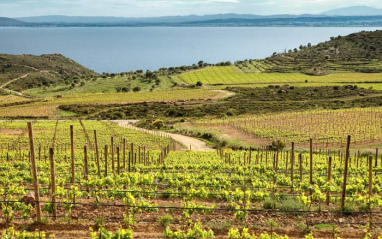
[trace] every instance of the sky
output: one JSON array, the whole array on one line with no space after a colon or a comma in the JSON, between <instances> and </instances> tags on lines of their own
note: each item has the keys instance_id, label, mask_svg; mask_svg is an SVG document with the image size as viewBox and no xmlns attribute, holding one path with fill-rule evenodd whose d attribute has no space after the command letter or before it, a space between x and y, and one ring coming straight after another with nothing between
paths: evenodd
<instances>
[{"instance_id":1,"label":"sky","mask_svg":"<svg viewBox=\"0 0 382 239\"><path fill-rule=\"evenodd\" d=\"M364 5L378 8L382 8L382 0L364 0L360 1L352 0L0 0L0 17L20 17L50 15L87 16L106 16L129 17L144 17L163 16L188 15L193 14L200 15L224 13L252 14L259 15L288 14L305 14L303 13L316 14L328 10L344 7Z\"/></svg>"}]
</instances>

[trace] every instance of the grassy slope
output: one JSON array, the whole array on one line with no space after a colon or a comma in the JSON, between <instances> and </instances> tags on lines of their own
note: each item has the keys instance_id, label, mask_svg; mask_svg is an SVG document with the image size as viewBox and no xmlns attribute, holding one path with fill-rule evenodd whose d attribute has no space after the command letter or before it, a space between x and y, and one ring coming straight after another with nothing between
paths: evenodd
<instances>
[{"instance_id":1,"label":"grassy slope","mask_svg":"<svg viewBox=\"0 0 382 239\"><path fill-rule=\"evenodd\" d=\"M342 37L333 38L329 41L311 47L302 46L300 51L278 54L263 60L248 60L236 62L234 65L225 67L217 66L197 70L173 76L171 77L180 84L194 84L198 81L208 84L245 84L249 83L253 86L264 86L268 84L299 84L307 82L304 86L331 85L347 84L351 82L363 83L363 87L373 87L377 89L382 89L382 85L375 83L382 83L382 49L382 31L377 31L373 32L361 32Z\"/></svg>"},{"instance_id":2,"label":"grassy slope","mask_svg":"<svg viewBox=\"0 0 382 239\"><path fill-rule=\"evenodd\" d=\"M382 82L382 74L378 73L359 73L353 72L332 74L321 76L313 76L300 73L249 73L241 72L234 66L226 66L211 67L196 71L184 73L179 75L173 76L173 79L181 84L194 84L198 81L207 84L240 85L248 84L247 86L253 87L258 86L266 86L270 84L302 84L305 86L309 86L309 84L320 85L325 85L357 84L364 83L362 84L373 83L369 85L372 86Z\"/></svg>"},{"instance_id":3,"label":"grassy slope","mask_svg":"<svg viewBox=\"0 0 382 239\"><path fill-rule=\"evenodd\" d=\"M208 101L170 102L159 102L141 103L121 105L109 104L87 105L83 104L73 105L68 105L59 108L74 112L81 116L91 119L101 119L120 118L121 113L125 118L138 119L157 117L170 119L181 118L195 118L212 117L212 118L236 115L251 114L263 114L287 111L300 111L312 109L336 109L358 107L365 107L378 106L382 105L382 94L380 91L357 88L339 87L331 87L330 86L313 88L309 87L295 88L288 87L268 88L227 88L227 90L237 93L229 98L222 99L216 102Z\"/></svg>"},{"instance_id":4,"label":"grassy slope","mask_svg":"<svg viewBox=\"0 0 382 239\"><path fill-rule=\"evenodd\" d=\"M117 106L121 104L125 104L137 102L148 102L152 101L161 102L169 102L184 101L194 99L208 99L216 97L220 92L209 90L199 89L197 90L177 90L165 91L145 92L113 93L97 93L79 94L64 96L61 98L50 97L33 99L33 101L25 102L25 99L20 97L16 98L20 103L9 105L3 107L0 103L0 117L10 117L14 118L21 117L41 117L75 116L74 114L58 110L58 106L65 106L70 105L85 104L90 107L89 112L93 111L92 108L102 104ZM7 100L9 96L0 96L0 101L3 97Z\"/></svg>"},{"instance_id":5,"label":"grassy slope","mask_svg":"<svg viewBox=\"0 0 382 239\"><path fill-rule=\"evenodd\" d=\"M142 91L147 92L151 90L154 91L169 89L173 84L172 82L168 80L163 77L160 77L161 80L159 84L156 84L154 80L150 83L144 82L138 79L133 80L126 76L119 76L104 78L94 78L88 81L82 80L73 87L64 83L49 86L49 87L38 88L34 88L23 91L24 94L30 95L36 97L50 97L58 95L69 95L89 93L116 93L118 87L127 87L131 89L135 87L140 87ZM85 83L82 87L80 82L84 82Z\"/></svg>"},{"instance_id":6,"label":"grassy slope","mask_svg":"<svg viewBox=\"0 0 382 239\"><path fill-rule=\"evenodd\" d=\"M62 82L66 79L69 80L75 78L89 78L97 75L97 74L70 59L58 54L37 56L31 55L16 55L0 54L0 84L3 84L11 80L26 74L31 74L27 78L18 80L7 86L11 89L19 91L35 87L41 87Z\"/></svg>"},{"instance_id":7,"label":"grassy slope","mask_svg":"<svg viewBox=\"0 0 382 239\"><path fill-rule=\"evenodd\" d=\"M382 31L364 32L355 33L344 37L339 36L328 41L314 46L302 46L300 50L275 55L266 59L273 66L266 70L269 72L303 72L317 68L332 72L339 71L374 72L382 72Z\"/></svg>"}]
</instances>

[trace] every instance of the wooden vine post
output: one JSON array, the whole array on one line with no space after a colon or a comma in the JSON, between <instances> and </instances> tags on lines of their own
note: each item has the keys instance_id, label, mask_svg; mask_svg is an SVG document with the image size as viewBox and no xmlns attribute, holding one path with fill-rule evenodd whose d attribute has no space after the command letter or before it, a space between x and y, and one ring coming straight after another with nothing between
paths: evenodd
<instances>
[{"instance_id":1,"label":"wooden vine post","mask_svg":"<svg viewBox=\"0 0 382 239\"><path fill-rule=\"evenodd\" d=\"M291 158L290 161L291 159L291 176L292 188L293 188L294 172L294 142L292 142Z\"/></svg>"},{"instance_id":2,"label":"wooden vine post","mask_svg":"<svg viewBox=\"0 0 382 239\"><path fill-rule=\"evenodd\" d=\"M311 186L313 183L312 173L313 169L313 141L311 137L310 140L310 163L309 176L309 180ZM310 189L310 195L312 195L312 189Z\"/></svg>"},{"instance_id":3,"label":"wooden vine post","mask_svg":"<svg viewBox=\"0 0 382 239\"><path fill-rule=\"evenodd\" d=\"M117 147L117 173L119 176L120 172L120 149L121 148Z\"/></svg>"},{"instance_id":4,"label":"wooden vine post","mask_svg":"<svg viewBox=\"0 0 382 239\"><path fill-rule=\"evenodd\" d=\"M327 193L326 203L329 207L330 201L330 189L331 177L332 161L332 157L329 157L328 166L328 173L327 182L329 186L329 187L326 193Z\"/></svg>"},{"instance_id":5,"label":"wooden vine post","mask_svg":"<svg viewBox=\"0 0 382 239\"><path fill-rule=\"evenodd\" d=\"M84 177L86 181L88 178L88 156L87 151L87 147L85 144L84 149Z\"/></svg>"},{"instance_id":6,"label":"wooden vine post","mask_svg":"<svg viewBox=\"0 0 382 239\"><path fill-rule=\"evenodd\" d=\"M50 163L51 175L51 186L52 188L51 197L53 208L53 219L56 220L57 215L57 211L56 194L56 187L55 172L54 155L54 149L50 147L49 152Z\"/></svg>"},{"instance_id":7,"label":"wooden vine post","mask_svg":"<svg viewBox=\"0 0 382 239\"><path fill-rule=\"evenodd\" d=\"M131 170L131 164L132 156L132 152L129 152L128 165L128 171L130 174Z\"/></svg>"},{"instance_id":8,"label":"wooden vine post","mask_svg":"<svg viewBox=\"0 0 382 239\"><path fill-rule=\"evenodd\" d=\"M42 222L41 217L41 210L40 203L39 188L37 174L37 170L35 154L34 139L33 135L33 131L32 122L29 122L27 123L28 127L29 139L31 156L31 160L32 166L31 164L32 170L33 181L35 196L35 202L36 208L37 222L40 223Z\"/></svg>"},{"instance_id":9,"label":"wooden vine post","mask_svg":"<svg viewBox=\"0 0 382 239\"><path fill-rule=\"evenodd\" d=\"M123 142L123 169L125 172L126 168L126 140L124 137Z\"/></svg>"},{"instance_id":10,"label":"wooden vine post","mask_svg":"<svg viewBox=\"0 0 382 239\"><path fill-rule=\"evenodd\" d=\"M372 195L372 160L373 160L372 156L369 156L368 160L369 162L369 179L368 192L370 198Z\"/></svg>"},{"instance_id":11,"label":"wooden vine post","mask_svg":"<svg viewBox=\"0 0 382 239\"><path fill-rule=\"evenodd\" d=\"M98 131L94 130L95 146L96 159L97 163L96 161L97 164L98 176L101 177L100 160L99 154L98 143L97 136L97 132Z\"/></svg>"},{"instance_id":12,"label":"wooden vine post","mask_svg":"<svg viewBox=\"0 0 382 239\"><path fill-rule=\"evenodd\" d=\"M372 189L372 165L373 157L371 155L368 157L369 167L369 184L368 186L369 202L370 209L369 214L369 227L368 229L370 233L372 230L372 220L371 205Z\"/></svg>"},{"instance_id":13,"label":"wooden vine post","mask_svg":"<svg viewBox=\"0 0 382 239\"><path fill-rule=\"evenodd\" d=\"M75 184L75 162L74 155L75 157L74 152L74 138L73 125L70 125L70 130L71 146L71 163L72 179L72 184Z\"/></svg>"},{"instance_id":14,"label":"wooden vine post","mask_svg":"<svg viewBox=\"0 0 382 239\"><path fill-rule=\"evenodd\" d=\"M342 189L341 209L343 212L345 208L346 186L347 182L348 167L349 155L350 142L352 136L348 135L347 140L345 156L344 174L343 184Z\"/></svg>"},{"instance_id":15,"label":"wooden vine post","mask_svg":"<svg viewBox=\"0 0 382 239\"><path fill-rule=\"evenodd\" d=\"M107 177L108 171L108 161L107 163L108 159L108 147L109 146L105 145L104 153L105 165L105 177Z\"/></svg>"},{"instance_id":16,"label":"wooden vine post","mask_svg":"<svg viewBox=\"0 0 382 239\"><path fill-rule=\"evenodd\" d=\"M278 168L278 164L280 149L280 140L277 140L277 147L275 162L275 171L277 174Z\"/></svg>"},{"instance_id":17,"label":"wooden vine post","mask_svg":"<svg viewBox=\"0 0 382 239\"><path fill-rule=\"evenodd\" d=\"M303 165L302 162L302 155L300 152L299 157L299 166L300 180L300 184L302 181L302 175L303 171L302 166Z\"/></svg>"},{"instance_id":18,"label":"wooden vine post","mask_svg":"<svg viewBox=\"0 0 382 239\"><path fill-rule=\"evenodd\" d=\"M377 161L378 163L378 148L376 148L375 162L375 167L379 166L378 165Z\"/></svg>"},{"instance_id":19,"label":"wooden vine post","mask_svg":"<svg viewBox=\"0 0 382 239\"><path fill-rule=\"evenodd\" d=\"M114 154L114 138L112 135L111 140L111 156L112 162L111 160L112 166L112 173L114 173L115 169Z\"/></svg>"},{"instance_id":20,"label":"wooden vine post","mask_svg":"<svg viewBox=\"0 0 382 239\"><path fill-rule=\"evenodd\" d=\"M134 145L135 144L131 143L131 151L130 149L131 153L131 163L135 164L134 163ZM129 171L130 173L130 170Z\"/></svg>"}]
</instances>

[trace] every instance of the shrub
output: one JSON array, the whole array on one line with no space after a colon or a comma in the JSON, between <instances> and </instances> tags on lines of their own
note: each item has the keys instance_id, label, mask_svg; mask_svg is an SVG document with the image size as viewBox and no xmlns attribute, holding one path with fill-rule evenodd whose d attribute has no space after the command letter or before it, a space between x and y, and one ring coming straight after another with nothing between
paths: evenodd
<instances>
[{"instance_id":1,"label":"shrub","mask_svg":"<svg viewBox=\"0 0 382 239\"><path fill-rule=\"evenodd\" d=\"M166 227L170 225L172 223L173 219L170 215L165 215L161 217L160 216L159 223L160 225L164 227Z\"/></svg>"},{"instance_id":2,"label":"shrub","mask_svg":"<svg viewBox=\"0 0 382 239\"><path fill-rule=\"evenodd\" d=\"M281 150L285 148L286 144L285 146L285 142L280 141L279 145L279 149ZM277 141L273 141L272 143L272 147L275 149L277 149Z\"/></svg>"},{"instance_id":3,"label":"shrub","mask_svg":"<svg viewBox=\"0 0 382 239\"><path fill-rule=\"evenodd\" d=\"M298 200L296 200L292 198L287 198L289 199L285 199L280 202L280 209L285 211L289 211L286 213L293 215L298 215L299 213L298 211L304 210L305 208L305 206Z\"/></svg>"},{"instance_id":4,"label":"shrub","mask_svg":"<svg viewBox=\"0 0 382 239\"><path fill-rule=\"evenodd\" d=\"M263 202L263 208L266 209L275 209L276 207L276 201L274 199L267 197L269 198L265 198L265 200Z\"/></svg>"},{"instance_id":5,"label":"shrub","mask_svg":"<svg viewBox=\"0 0 382 239\"><path fill-rule=\"evenodd\" d=\"M104 228L100 228L99 231L99 235L91 230L90 233L92 239L97 239L101 238L106 239L132 239L133 237L133 231L130 229L123 229L121 228L116 231L115 234L111 232Z\"/></svg>"},{"instance_id":6,"label":"shrub","mask_svg":"<svg viewBox=\"0 0 382 239\"><path fill-rule=\"evenodd\" d=\"M157 119L152 122L152 126L156 129L161 129L164 125L164 124L163 120L159 119Z\"/></svg>"},{"instance_id":7,"label":"shrub","mask_svg":"<svg viewBox=\"0 0 382 239\"><path fill-rule=\"evenodd\" d=\"M141 91L141 87L138 86L133 88L133 92L137 92Z\"/></svg>"},{"instance_id":8,"label":"shrub","mask_svg":"<svg viewBox=\"0 0 382 239\"><path fill-rule=\"evenodd\" d=\"M95 229L97 229L102 228L105 224L105 218L103 217L99 217L95 218L95 226L94 224Z\"/></svg>"}]
</instances>

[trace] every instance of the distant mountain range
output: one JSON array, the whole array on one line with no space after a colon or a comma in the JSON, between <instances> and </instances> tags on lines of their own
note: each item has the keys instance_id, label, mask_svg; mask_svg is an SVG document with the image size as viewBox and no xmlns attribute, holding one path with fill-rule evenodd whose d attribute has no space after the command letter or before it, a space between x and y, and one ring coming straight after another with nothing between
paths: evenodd
<instances>
[{"instance_id":1,"label":"distant mountain range","mask_svg":"<svg viewBox=\"0 0 382 239\"><path fill-rule=\"evenodd\" d=\"M195 22L216 20L239 19L251 19L249 20L259 19L289 18L310 17L316 17L320 16L325 17L325 15L311 15L307 14L301 15L277 15L263 16L259 15L239 14L229 13L231 14L220 14L197 16L199 15L179 16L151 17L143 18L134 18L112 17L95 17L73 16L63 16L59 15L51 16L43 16L31 17L15 18L21 21L33 23L58 24L98 24L102 23L113 24L124 24L133 23L150 24L166 23L171 24L189 22Z\"/></svg>"},{"instance_id":2,"label":"distant mountain range","mask_svg":"<svg viewBox=\"0 0 382 239\"><path fill-rule=\"evenodd\" d=\"M29 24L30 26L30 23L28 23L14 19L10 18L0 17L0 26L24 26Z\"/></svg>"},{"instance_id":3,"label":"distant mountain range","mask_svg":"<svg viewBox=\"0 0 382 239\"><path fill-rule=\"evenodd\" d=\"M15 18L0 18L0 26L4 26L55 27L62 27L81 26L86 27L119 26L133 27L152 26L382 26L382 9L378 9L364 6L358 6L331 10L315 15L308 14L298 15L271 15L267 16L244 14L221 14L198 16L199 15L179 16L151 17L143 18L105 17L69 16L62 16L58 15L52 16L42 16Z\"/></svg>"},{"instance_id":4,"label":"distant mountain range","mask_svg":"<svg viewBox=\"0 0 382 239\"><path fill-rule=\"evenodd\" d=\"M323 15L334 16L375 16L382 15L382 9L379 9L366 6L354 6L350 7L342 8L330 10L322 13Z\"/></svg>"}]
</instances>

